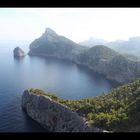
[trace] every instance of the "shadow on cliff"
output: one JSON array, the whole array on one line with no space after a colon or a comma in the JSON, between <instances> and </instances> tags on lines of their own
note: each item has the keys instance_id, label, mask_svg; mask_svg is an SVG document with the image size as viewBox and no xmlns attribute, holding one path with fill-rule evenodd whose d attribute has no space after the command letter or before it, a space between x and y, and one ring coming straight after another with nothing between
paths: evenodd
<instances>
[{"instance_id":1,"label":"shadow on cliff","mask_svg":"<svg viewBox=\"0 0 140 140\"><path fill-rule=\"evenodd\" d=\"M48 130L44 128L38 123L29 117L24 110L21 109L22 115L24 116L22 116L24 120L25 125L24 123L25 127L27 127L27 133L28 131L31 132L50 132Z\"/></svg>"}]
</instances>

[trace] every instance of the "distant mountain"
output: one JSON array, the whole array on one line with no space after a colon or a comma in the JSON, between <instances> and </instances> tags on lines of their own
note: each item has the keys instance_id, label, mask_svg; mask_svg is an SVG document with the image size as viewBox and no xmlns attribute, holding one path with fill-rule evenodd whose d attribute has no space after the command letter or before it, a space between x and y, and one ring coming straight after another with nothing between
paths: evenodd
<instances>
[{"instance_id":1,"label":"distant mountain","mask_svg":"<svg viewBox=\"0 0 140 140\"><path fill-rule=\"evenodd\" d=\"M83 41L78 44L80 44L88 47L92 47L96 45L103 45L107 46L112 49L122 54L123 55L124 55L129 59L135 61L139 61L140 59L140 37L130 37L128 41L122 40L118 40L110 42L108 42L102 39L99 39L91 38L88 40Z\"/></svg>"},{"instance_id":2,"label":"distant mountain","mask_svg":"<svg viewBox=\"0 0 140 140\"><path fill-rule=\"evenodd\" d=\"M140 61L140 57L138 57L132 54L128 53L124 53L124 55L122 52L122 55L128 59L133 61L136 62Z\"/></svg>"},{"instance_id":3,"label":"distant mountain","mask_svg":"<svg viewBox=\"0 0 140 140\"><path fill-rule=\"evenodd\" d=\"M105 46L101 45L97 45L95 46L91 48L90 48L84 52L79 54L77 57L76 61L78 62L76 63L80 63L85 65L89 65L89 67L94 67L92 68L97 69L99 64L102 63L101 65L105 64L107 62L117 55L119 55L118 53Z\"/></svg>"},{"instance_id":4,"label":"distant mountain","mask_svg":"<svg viewBox=\"0 0 140 140\"><path fill-rule=\"evenodd\" d=\"M85 47L83 47L77 44L71 40L66 38L66 37L59 35L54 31L52 29L48 28L47 28L45 32L46 33L43 33L41 37L37 39L30 44L30 48L29 55L41 54L42 55L55 57L59 58L63 58L72 60L73 56L77 54L78 52L79 54L81 50L82 51L87 48Z\"/></svg>"},{"instance_id":5,"label":"distant mountain","mask_svg":"<svg viewBox=\"0 0 140 140\"><path fill-rule=\"evenodd\" d=\"M107 43L106 45L111 48L123 54L129 54L133 55L138 58L140 58L140 54L139 56L140 52L140 37L132 37L127 41L116 41Z\"/></svg>"},{"instance_id":6,"label":"distant mountain","mask_svg":"<svg viewBox=\"0 0 140 140\"><path fill-rule=\"evenodd\" d=\"M107 41L102 39L99 39L91 37L88 39L90 40L86 40L78 43L81 45L89 47L92 47L96 45L103 45L107 43Z\"/></svg>"},{"instance_id":7,"label":"distant mountain","mask_svg":"<svg viewBox=\"0 0 140 140\"><path fill-rule=\"evenodd\" d=\"M88 67L94 71L104 75L109 79L113 81L115 81L119 83L125 83L130 82L138 77L140 77L140 62L136 62L132 61L126 57L115 51L103 45L97 45L93 47L89 48L84 46L82 46L70 40L63 36L61 36L55 33L52 29L48 28L47 28L44 34L39 38L34 41L30 44L30 48L29 55L40 55L70 60L78 64L87 66Z\"/></svg>"}]
</instances>

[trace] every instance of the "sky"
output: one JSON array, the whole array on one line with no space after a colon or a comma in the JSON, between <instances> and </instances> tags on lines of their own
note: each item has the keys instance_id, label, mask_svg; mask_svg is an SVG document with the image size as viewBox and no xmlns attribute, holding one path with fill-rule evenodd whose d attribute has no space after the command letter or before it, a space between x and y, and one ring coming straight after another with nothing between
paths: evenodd
<instances>
[{"instance_id":1,"label":"sky","mask_svg":"<svg viewBox=\"0 0 140 140\"><path fill-rule=\"evenodd\" d=\"M42 35L46 28L50 28L60 35L62 35L78 43L78 42L89 39L91 37L102 39L109 41L120 40L126 40L130 37L140 36L140 8L0 8L0 40L23 40L32 41Z\"/></svg>"}]
</instances>

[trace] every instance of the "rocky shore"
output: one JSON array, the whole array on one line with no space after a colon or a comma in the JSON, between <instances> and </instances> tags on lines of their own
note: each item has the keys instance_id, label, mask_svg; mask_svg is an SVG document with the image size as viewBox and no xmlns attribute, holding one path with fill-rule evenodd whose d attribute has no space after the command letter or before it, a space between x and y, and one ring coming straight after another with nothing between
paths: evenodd
<instances>
[{"instance_id":1,"label":"rocky shore","mask_svg":"<svg viewBox=\"0 0 140 140\"><path fill-rule=\"evenodd\" d=\"M68 107L61 104L55 101L46 95L41 95L35 94L27 90L25 90L22 97L22 107L31 118L43 126L47 130L51 132L106 132L104 131L94 127L92 127L76 113L70 110Z\"/></svg>"}]
</instances>

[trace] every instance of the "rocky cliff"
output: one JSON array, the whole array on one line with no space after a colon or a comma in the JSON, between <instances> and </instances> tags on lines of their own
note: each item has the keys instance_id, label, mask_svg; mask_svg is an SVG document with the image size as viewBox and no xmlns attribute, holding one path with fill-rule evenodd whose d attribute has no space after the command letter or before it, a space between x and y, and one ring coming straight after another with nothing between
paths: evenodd
<instances>
[{"instance_id":1,"label":"rocky cliff","mask_svg":"<svg viewBox=\"0 0 140 140\"><path fill-rule=\"evenodd\" d=\"M56 32L49 28L46 28L45 32L41 35L41 37L37 39L30 44L30 50L28 54L31 55L40 55L52 57L64 59L72 60L75 55L81 51L87 48L85 47L83 47L77 44L71 40L66 38L66 37L56 34Z\"/></svg>"},{"instance_id":2,"label":"rocky cliff","mask_svg":"<svg viewBox=\"0 0 140 140\"><path fill-rule=\"evenodd\" d=\"M107 47L102 45L98 45L89 49L85 52L80 54L75 60L76 63L78 64L82 64L99 73L105 75L107 79L114 81L121 84L130 82L134 80L139 77L140 77L140 62L135 62L128 59L122 55Z\"/></svg>"},{"instance_id":3,"label":"rocky cliff","mask_svg":"<svg viewBox=\"0 0 140 140\"><path fill-rule=\"evenodd\" d=\"M94 71L98 73L103 74L107 79L112 80L121 84L130 82L134 80L136 78L140 77L140 62L135 62L128 59L122 55L115 51L107 47L102 45L98 45L91 48L85 47L78 44L64 37L57 34L52 30L48 28L47 28L44 34L39 38L34 41L30 44L30 48L29 55L40 55L64 59L67 59L72 61L78 64L87 66L88 67Z\"/></svg>"},{"instance_id":4,"label":"rocky cliff","mask_svg":"<svg viewBox=\"0 0 140 140\"><path fill-rule=\"evenodd\" d=\"M16 56L20 57L25 55L24 51L19 47L17 47L13 50L14 56Z\"/></svg>"},{"instance_id":5,"label":"rocky cliff","mask_svg":"<svg viewBox=\"0 0 140 140\"><path fill-rule=\"evenodd\" d=\"M22 106L23 108L31 118L39 123L49 131L52 132L104 132L94 127L91 127L76 113L72 111L66 106L59 103L55 101L46 95L43 95L39 93L34 93L28 90L25 90L22 97Z\"/></svg>"}]
</instances>

